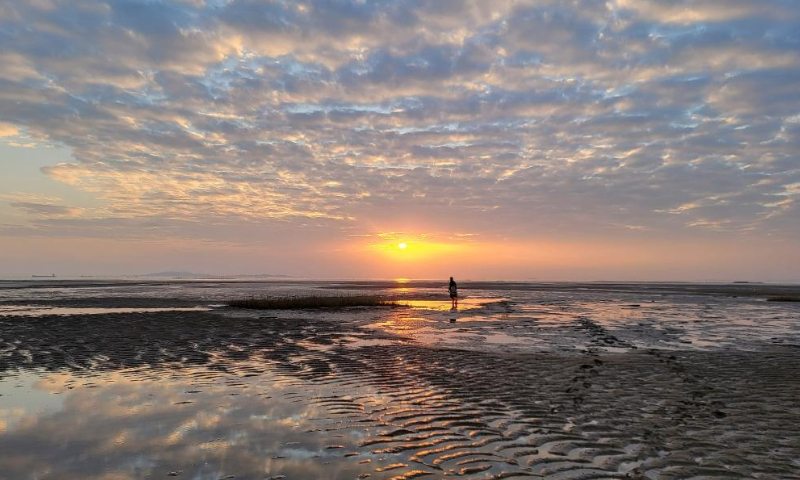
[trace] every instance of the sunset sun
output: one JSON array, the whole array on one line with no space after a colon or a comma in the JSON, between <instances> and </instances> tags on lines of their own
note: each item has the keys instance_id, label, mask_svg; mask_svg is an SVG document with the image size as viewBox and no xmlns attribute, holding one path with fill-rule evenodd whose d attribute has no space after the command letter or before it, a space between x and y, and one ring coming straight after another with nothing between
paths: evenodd
<instances>
[{"instance_id":1,"label":"sunset sun","mask_svg":"<svg viewBox=\"0 0 800 480\"><path fill-rule=\"evenodd\" d=\"M402 242L397 245L399 249L401 249L402 250L407 248L407 244L403 242Z\"/></svg>"}]
</instances>

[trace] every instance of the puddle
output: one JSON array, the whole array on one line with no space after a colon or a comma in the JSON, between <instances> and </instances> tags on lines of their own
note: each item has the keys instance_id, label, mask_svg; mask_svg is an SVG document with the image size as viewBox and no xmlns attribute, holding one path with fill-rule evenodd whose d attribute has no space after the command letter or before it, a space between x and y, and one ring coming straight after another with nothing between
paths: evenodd
<instances>
[{"instance_id":1,"label":"puddle","mask_svg":"<svg viewBox=\"0 0 800 480\"><path fill-rule=\"evenodd\" d=\"M352 336L348 336L342 338L342 339L347 347L354 348L374 346L384 346L393 345L407 341L404 339L386 339Z\"/></svg>"},{"instance_id":2,"label":"puddle","mask_svg":"<svg viewBox=\"0 0 800 480\"><path fill-rule=\"evenodd\" d=\"M503 345L514 344L520 344L533 343L534 340L530 338L502 333L492 333L484 335L483 341L492 344L499 344Z\"/></svg>"},{"instance_id":3,"label":"puddle","mask_svg":"<svg viewBox=\"0 0 800 480\"><path fill-rule=\"evenodd\" d=\"M453 310L451 301L425 300L402 300L397 303L408 306L415 309L443 311L450 311L454 312L466 310L472 310L487 307L494 303L498 303L506 300L501 298L477 298L469 297L464 299L460 299L457 308Z\"/></svg>"},{"instance_id":4,"label":"puddle","mask_svg":"<svg viewBox=\"0 0 800 480\"><path fill-rule=\"evenodd\" d=\"M358 448L364 429L345 430L340 415L331 414L329 408L311 397L331 395L325 387L303 392L269 371L250 377L215 374L201 370L189 370L180 375L154 375L150 372L126 372L98 375L90 379L64 374L54 374L45 379L29 375L0 381L0 468L12 478L168 478L171 472L182 472L181 478L267 478L285 475L289 478L354 478L365 468L342 454ZM37 464L28 464L31 445L35 445ZM318 432L336 428L337 435ZM341 445L343 450L333 449L331 445Z\"/></svg>"},{"instance_id":5,"label":"puddle","mask_svg":"<svg viewBox=\"0 0 800 480\"><path fill-rule=\"evenodd\" d=\"M164 308L158 307L149 308L103 307L48 307L36 305L4 305L0 307L0 316L22 316L31 317L53 315L65 316L80 315L126 314L131 313L181 312L203 312L212 310L211 308L203 307L168 307Z\"/></svg>"}]
</instances>

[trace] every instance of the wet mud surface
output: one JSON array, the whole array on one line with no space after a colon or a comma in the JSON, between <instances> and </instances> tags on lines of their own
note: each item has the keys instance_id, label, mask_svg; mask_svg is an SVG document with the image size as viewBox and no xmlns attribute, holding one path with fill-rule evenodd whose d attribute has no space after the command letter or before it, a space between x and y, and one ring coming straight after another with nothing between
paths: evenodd
<instances>
[{"instance_id":1,"label":"wet mud surface","mask_svg":"<svg viewBox=\"0 0 800 480\"><path fill-rule=\"evenodd\" d=\"M792 307L762 309L763 304L685 303L674 322L655 321L676 312L662 303L657 312L617 301L592 306L580 301L522 302L507 294L488 305L453 313L434 304L411 307L312 312L167 311L82 315L0 316L0 479L371 479L454 478L643 479L800 478L800 357ZM689 320L704 313L707 305L722 318L699 324ZM772 319L764 331L736 315Z\"/></svg>"}]
</instances>

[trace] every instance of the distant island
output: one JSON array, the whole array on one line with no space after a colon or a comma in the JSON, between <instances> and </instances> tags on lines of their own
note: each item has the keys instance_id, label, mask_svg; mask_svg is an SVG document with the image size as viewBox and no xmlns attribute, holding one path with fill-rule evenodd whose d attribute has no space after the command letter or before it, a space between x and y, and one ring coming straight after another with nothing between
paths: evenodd
<instances>
[{"instance_id":1,"label":"distant island","mask_svg":"<svg viewBox=\"0 0 800 480\"><path fill-rule=\"evenodd\" d=\"M193 279L205 279L236 278L291 278L291 276L279 274L229 275L222 275L204 274L187 271L164 271L138 275L132 275L132 277L166 278Z\"/></svg>"}]
</instances>

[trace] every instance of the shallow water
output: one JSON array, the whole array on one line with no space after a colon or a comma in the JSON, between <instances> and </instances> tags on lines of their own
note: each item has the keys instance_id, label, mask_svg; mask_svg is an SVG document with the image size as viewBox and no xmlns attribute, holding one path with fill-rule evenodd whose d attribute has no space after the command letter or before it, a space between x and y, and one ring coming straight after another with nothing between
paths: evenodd
<instances>
[{"instance_id":1,"label":"shallow water","mask_svg":"<svg viewBox=\"0 0 800 480\"><path fill-rule=\"evenodd\" d=\"M114 314L137 313L178 312L208 311L212 309L208 307L143 307L139 308L111 307L57 307L30 305L0 305L0 316L20 316L37 317L53 315L64 316L89 315Z\"/></svg>"},{"instance_id":2,"label":"shallow water","mask_svg":"<svg viewBox=\"0 0 800 480\"><path fill-rule=\"evenodd\" d=\"M242 367L244 375L230 375L198 369L175 373L128 370L86 378L65 374L26 374L15 380L14 388L5 388L0 418L0 471L16 474L12 478L167 478L171 472L185 478L261 478L282 475L293 478L354 478L362 465L341 453L355 449L370 428L365 424L348 422L346 412L328 409L335 387L318 386L312 398L299 382L259 366ZM387 463L379 458L367 456L377 468ZM380 402L381 395L373 393L372 402Z\"/></svg>"},{"instance_id":3,"label":"shallow water","mask_svg":"<svg viewBox=\"0 0 800 480\"><path fill-rule=\"evenodd\" d=\"M800 418L800 319L798 305L767 303L760 297L723 295L685 287L666 292L632 286L613 289L569 286L541 289L496 284L474 288L460 310L451 311L443 287L338 284L338 293L375 292L407 301L408 307L346 309L330 311L242 311L218 306L228 297L269 293L277 295L331 294L330 284L160 284L43 287L0 290L0 448L0 479L288 479L535 478L563 479L612 478L798 478L800 437L794 428ZM20 309L32 315L5 316Z\"/></svg>"}]
</instances>

